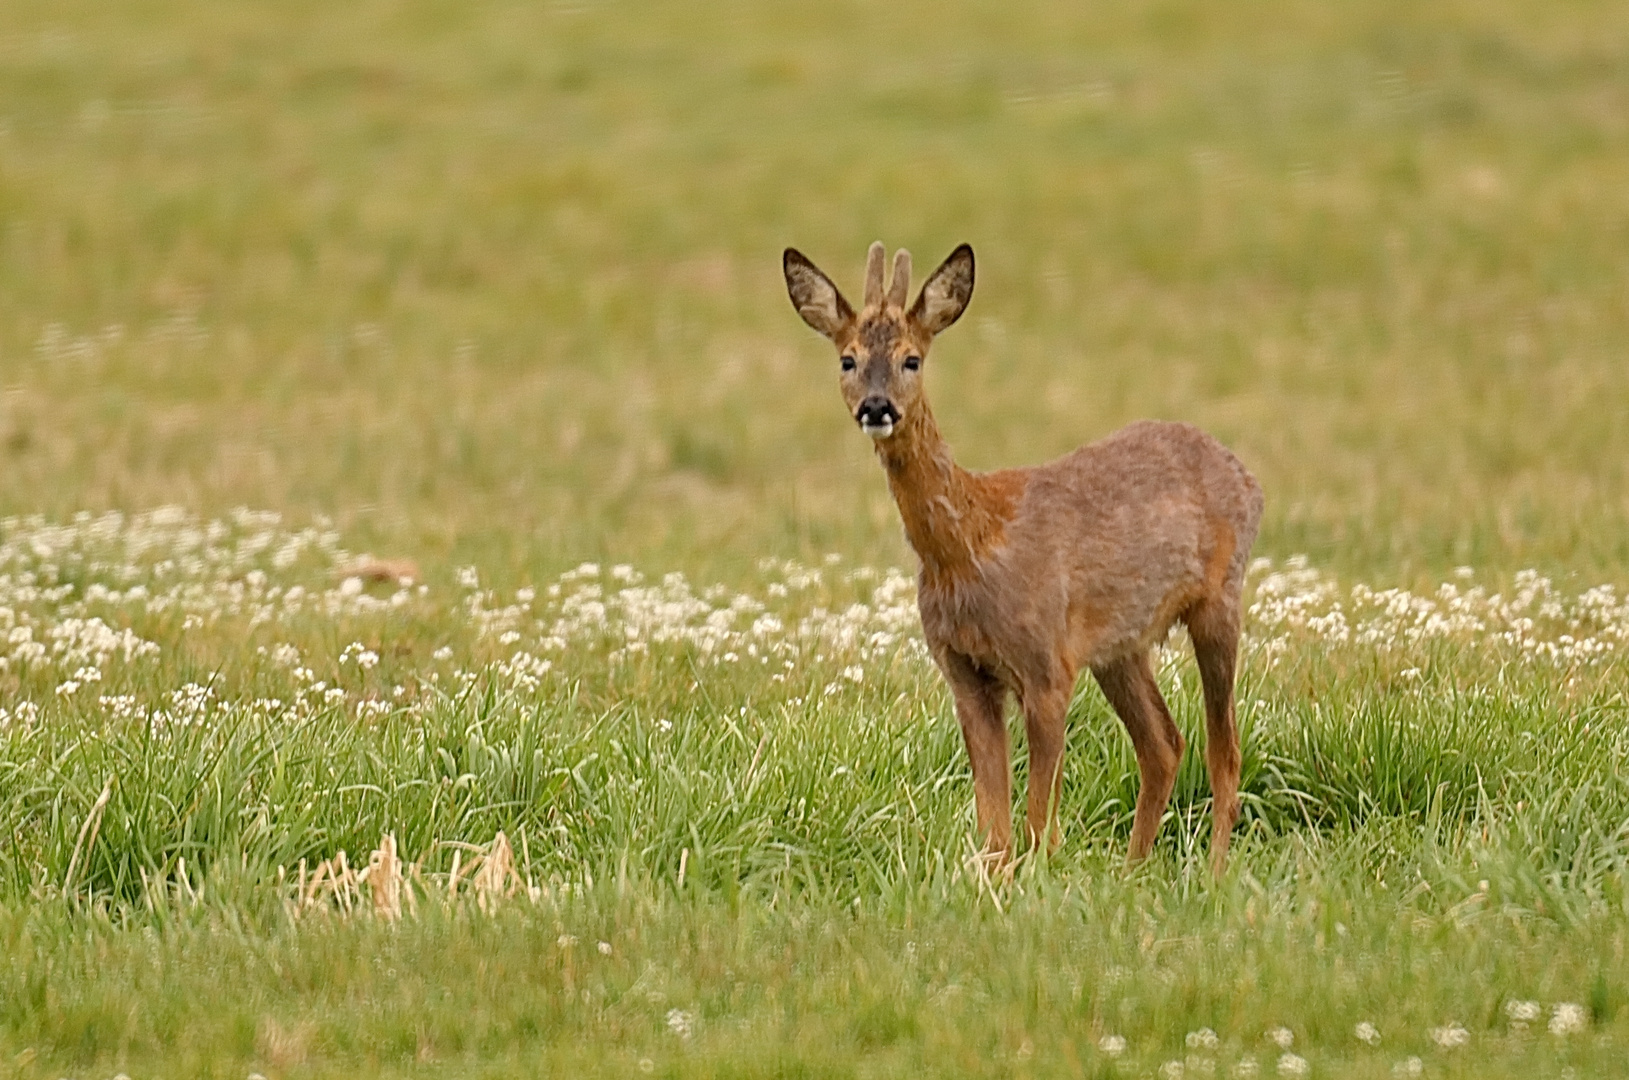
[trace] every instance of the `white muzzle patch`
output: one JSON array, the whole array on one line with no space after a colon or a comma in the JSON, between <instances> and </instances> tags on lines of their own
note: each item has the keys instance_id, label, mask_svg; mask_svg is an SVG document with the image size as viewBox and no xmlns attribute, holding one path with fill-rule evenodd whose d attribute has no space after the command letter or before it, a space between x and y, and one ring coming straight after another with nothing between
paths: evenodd
<instances>
[{"instance_id":1,"label":"white muzzle patch","mask_svg":"<svg viewBox=\"0 0 1629 1080\"><path fill-rule=\"evenodd\" d=\"M892 421L885 421L881 423L865 423L861 425L862 431L874 440L881 440L889 437L894 433L895 425Z\"/></svg>"}]
</instances>

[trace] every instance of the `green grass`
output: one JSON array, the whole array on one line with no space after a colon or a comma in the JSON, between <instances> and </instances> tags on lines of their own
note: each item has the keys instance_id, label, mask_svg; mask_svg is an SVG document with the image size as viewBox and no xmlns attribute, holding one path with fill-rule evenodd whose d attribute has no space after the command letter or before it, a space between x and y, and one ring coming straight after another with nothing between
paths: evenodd
<instances>
[{"instance_id":1,"label":"green grass","mask_svg":"<svg viewBox=\"0 0 1629 1080\"><path fill-rule=\"evenodd\" d=\"M988 880L972 862L970 779L944 691L912 632L909 584L842 564L768 566L737 588L641 583L632 568L579 568L509 598L476 583L363 591L333 572L351 560L327 533L287 531L263 516L217 524L166 515L51 526L12 521L0 546L0 618L27 632L7 660L20 699L0 721L0 1041L25 1075L78 1072L317 1075L432 1071L881 1076L912 1068L977 1075L1141 1075L1167 1066L1385 1076L1419 1056L1433 1073L1524 1076L1620 1070L1629 1050L1629 990L1619 958L1629 935L1629 766L1618 642L1629 632L1629 606L1602 592L1572 598L1527 575L1496 596L1463 580L1428 595L1373 594L1303 568L1257 577L1241 690L1244 816L1227 878L1209 877L1203 768L1189 755L1154 860L1132 873L1121 868L1137 774L1127 742L1094 689L1076 699L1061 817L1069 841L1052 859L1023 856L1011 880ZM319 865L366 866L388 832L407 864L402 918L375 914L376 884L324 887ZM1190 740L1202 738L1196 671L1184 648L1162 653L1161 681ZM514 871L482 886L469 870L506 835ZM124 624L134 636L130 652L90 628ZM1578 1008L1578 1029L1544 1030L1561 1006ZM1523 1028L1508 1011L1526 1001L1540 1014ZM1381 1032L1378 1047L1354 1035L1361 1022ZM1468 1046L1437 1047L1461 1027Z\"/></svg>"},{"instance_id":2,"label":"green grass","mask_svg":"<svg viewBox=\"0 0 1629 1080\"><path fill-rule=\"evenodd\" d=\"M972 903L849 913L829 904L733 907L720 898L654 899L646 881L608 882L563 906L480 918L428 912L410 926L258 923L240 916L196 916L142 936L46 914L0 926L7 949L34 967L34 979L7 981L8 1025L22 1041L53 1045L60 1057L138 1072L236 1075L251 1067L297 1075L557 1072L627 1076L644 1060L657 1075L892 1075L909 1068L963 1075L1143 1075L1172 1060L1258 1061L1271 1076L1282 1053L1266 1033L1270 1024L1287 1024L1318 1075L1391 1076L1394 1063L1420 1056L1432 1075L1615 1075L1624 1065L1622 1021L1565 1038L1515 1031L1504 1010L1510 986L1549 1000L1581 992L1586 1008L1607 1012L1624 1006L1623 935L1596 922L1563 930L1498 914L1386 911L1334 881L1250 883L1199 899L1153 882L1125 885L1105 865L1067 890L1052 879L999 913ZM1457 1015L1475 1032L1469 1047L1444 1053L1427 1033ZM1284 858L1271 877L1292 879L1316 862L1340 874L1359 869L1320 853ZM1221 1045L1196 1055L1185 1035L1209 1027ZM1111 1030L1128 1041L1123 1057L1111 1058L1097 1044ZM1365 1019L1382 1033L1374 1049L1352 1036Z\"/></svg>"},{"instance_id":3,"label":"green grass","mask_svg":"<svg viewBox=\"0 0 1629 1080\"><path fill-rule=\"evenodd\" d=\"M11 3L0 62L0 369L5 371L0 508L54 512L171 502L328 512L354 537L429 559L474 558L507 578L597 556L738 568L765 553L811 557L835 548L878 565L907 560L880 477L841 416L826 347L791 315L777 268L780 248L796 243L853 289L872 238L911 247L925 266L965 239L979 251L979 287L969 315L936 349L930 383L948 437L978 467L1042 460L1143 415L1190 419L1220 434L1259 473L1270 496L1261 547L1393 580L1464 564L1616 575L1629 556L1629 432L1609 403L1624 389L1621 254L1629 240L1629 158L1621 150L1628 63L1610 6L1252 3L1219 9L1168 0L1081 11L1048 5L860 6L578 4L221 7Z\"/></svg>"},{"instance_id":4,"label":"green grass","mask_svg":"<svg viewBox=\"0 0 1629 1080\"><path fill-rule=\"evenodd\" d=\"M1494 3L756 4L102 4L0 0L0 517L0 636L0 1072L27 1076L597 1074L753 1076L1238 1075L1388 1076L1612 1076L1629 1066L1629 741L1624 723L1629 609L1590 585L1629 585L1629 320L1622 261L1629 244L1629 13L1611 5ZM974 305L928 361L936 413L968 466L1037 462L1145 415L1196 421L1236 448L1268 492L1252 614L1240 680L1246 807L1229 876L1210 881L1204 770L1191 754L1150 864L1120 868L1137 780L1127 741L1088 682L1072 711L1060 853L992 884L969 865L970 779L943 687L916 645L909 587L865 569L913 565L880 474L835 394L833 359L786 303L778 251L796 244L854 291L865 246L878 237L930 265L964 239L979 252ZM364 864L388 832L408 863L409 914L392 922L296 883L339 851ZM426 588L341 584L360 551L414 562ZM1202 727L1191 661L1167 651L1160 674L1192 743ZM519 875L501 900L461 878L503 831ZM1582 1030L1547 1032L1558 1004L1581 1006Z\"/></svg>"}]
</instances>

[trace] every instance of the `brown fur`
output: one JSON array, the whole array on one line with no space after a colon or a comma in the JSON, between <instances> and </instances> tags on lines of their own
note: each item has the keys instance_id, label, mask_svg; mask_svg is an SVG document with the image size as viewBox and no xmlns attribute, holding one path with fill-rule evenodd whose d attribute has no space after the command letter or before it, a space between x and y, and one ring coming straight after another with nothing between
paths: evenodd
<instances>
[{"instance_id":1,"label":"brown fur","mask_svg":"<svg viewBox=\"0 0 1629 1080\"><path fill-rule=\"evenodd\" d=\"M973 251L963 244L929 277L912 308L905 310L910 257L901 251L887 295L882 288L883 247L876 243L869 254L865 307L856 315L829 279L791 248L783 259L789 292L802 317L855 362L840 383L851 414L885 399L899 418L874 444L912 546L920 558L919 603L925 640L949 684L972 764L979 827L992 858L1003 862L1011 849L1011 799L1005 707L1009 694L1019 699L1030 750L1027 822L1031 843L1058 844L1057 808L1067 709L1080 669L1089 668L1130 734L1142 778L1129 850L1132 862L1147 856L1172 789L1185 744L1155 683L1149 653L1178 620L1188 627L1200 670L1207 716L1207 762L1213 796L1212 867L1222 871L1236 817L1240 758L1233 703L1242 582L1262 511L1262 490L1237 458L1213 438L1186 424L1142 421L1045 465L978 474L957 467L935 423L920 383L928 346L965 309L973 287Z\"/></svg>"}]
</instances>

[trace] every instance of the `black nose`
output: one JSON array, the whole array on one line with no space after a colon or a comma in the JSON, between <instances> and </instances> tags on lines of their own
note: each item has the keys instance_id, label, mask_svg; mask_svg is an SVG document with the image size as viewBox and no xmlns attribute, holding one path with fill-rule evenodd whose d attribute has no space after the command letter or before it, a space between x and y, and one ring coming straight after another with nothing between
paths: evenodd
<instances>
[{"instance_id":1,"label":"black nose","mask_svg":"<svg viewBox=\"0 0 1629 1080\"><path fill-rule=\"evenodd\" d=\"M879 395L873 395L864 399L856 412L856 421L863 426L878 426L886 424L897 424L901 414L888 399Z\"/></svg>"}]
</instances>

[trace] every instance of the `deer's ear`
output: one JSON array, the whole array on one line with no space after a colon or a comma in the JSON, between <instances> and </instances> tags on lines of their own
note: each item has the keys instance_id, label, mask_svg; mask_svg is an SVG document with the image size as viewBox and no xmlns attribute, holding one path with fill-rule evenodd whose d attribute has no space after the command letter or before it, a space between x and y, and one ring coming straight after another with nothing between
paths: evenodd
<instances>
[{"instance_id":1,"label":"deer's ear","mask_svg":"<svg viewBox=\"0 0 1629 1080\"><path fill-rule=\"evenodd\" d=\"M790 298L798 313L809 326L829 338L834 338L852 322L854 315L853 309L830 279L800 252L788 247L783 254L783 269Z\"/></svg>"},{"instance_id":2,"label":"deer's ear","mask_svg":"<svg viewBox=\"0 0 1629 1080\"><path fill-rule=\"evenodd\" d=\"M974 258L972 248L966 242L957 247L927 279L909 313L911 319L930 334L936 335L954 323L962 314L970 301L974 283Z\"/></svg>"}]
</instances>

